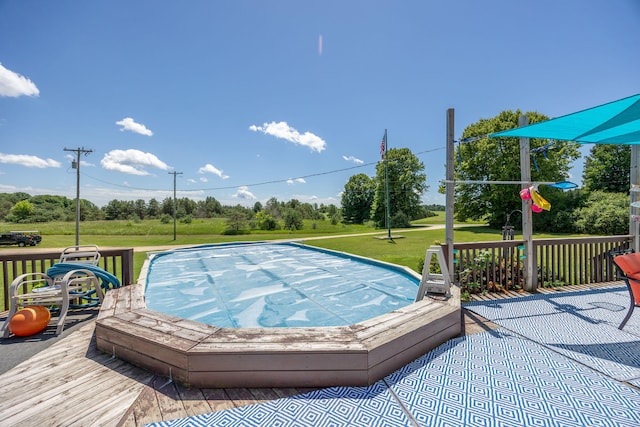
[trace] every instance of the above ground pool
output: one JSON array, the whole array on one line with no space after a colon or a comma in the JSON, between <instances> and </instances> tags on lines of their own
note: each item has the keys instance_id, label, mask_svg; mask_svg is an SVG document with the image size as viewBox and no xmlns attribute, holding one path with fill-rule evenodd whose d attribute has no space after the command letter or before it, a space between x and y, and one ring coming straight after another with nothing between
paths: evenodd
<instances>
[{"instance_id":1,"label":"above ground pool","mask_svg":"<svg viewBox=\"0 0 640 427\"><path fill-rule=\"evenodd\" d=\"M108 291L96 320L96 346L102 351L190 387L225 388L366 386L372 384L461 332L462 320L458 287L452 285L450 295L428 295L415 303L421 276L407 268L343 253L308 247L302 244L257 242L202 246L149 254L142 269L137 283Z\"/></svg>"},{"instance_id":2,"label":"above ground pool","mask_svg":"<svg viewBox=\"0 0 640 427\"><path fill-rule=\"evenodd\" d=\"M351 325L393 311L411 304L415 301L420 278L399 267L353 256L292 243L243 243L205 246L159 253L152 257L147 271L145 297L147 309L219 327L234 328L314 327Z\"/></svg>"}]
</instances>

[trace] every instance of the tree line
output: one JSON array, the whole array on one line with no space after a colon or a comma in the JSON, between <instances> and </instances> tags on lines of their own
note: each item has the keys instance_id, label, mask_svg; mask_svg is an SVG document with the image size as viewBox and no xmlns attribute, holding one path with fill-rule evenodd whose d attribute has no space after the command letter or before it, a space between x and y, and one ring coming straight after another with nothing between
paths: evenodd
<instances>
[{"instance_id":1,"label":"tree line","mask_svg":"<svg viewBox=\"0 0 640 427\"><path fill-rule=\"evenodd\" d=\"M99 207L84 198L80 200L80 221L103 220L133 220L158 219L171 222L175 211L176 218L183 222L189 222L195 218L227 218L234 217L238 223L256 217L265 229L276 229L278 221L283 221L288 227L299 226L304 219L318 220L327 218L339 221L340 208L333 205L303 203L295 199L285 202L272 198L263 205L258 201L251 207L223 205L213 197L207 197L203 200L194 201L188 198L175 198L168 197L161 201L153 198L148 201L140 199L134 201L112 200L104 207ZM13 193L0 193L0 220L5 222L24 223L34 223L56 221L75 221L76 213L75 200L64 196L44 195L31 196L27 193L17 192Z\"/></svg>"}]
</instances>

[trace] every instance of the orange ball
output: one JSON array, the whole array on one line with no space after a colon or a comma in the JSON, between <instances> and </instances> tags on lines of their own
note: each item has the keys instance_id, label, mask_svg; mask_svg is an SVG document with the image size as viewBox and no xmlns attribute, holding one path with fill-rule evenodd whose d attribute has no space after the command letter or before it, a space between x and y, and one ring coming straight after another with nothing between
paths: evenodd
<instances>
[{"instance_id":1,"label":"orange ball","mask_svg":"<svg viewBox=\"0 0 640 427\"><path fill-rule=\"evenodd\" d=\"M15 336L28 336L36 334L40 332L46 328L51 318L51 313L45 306L30 306L22 309L15 313L11 318L9 322L9 329Z\"/></svg>"}]
</instances>

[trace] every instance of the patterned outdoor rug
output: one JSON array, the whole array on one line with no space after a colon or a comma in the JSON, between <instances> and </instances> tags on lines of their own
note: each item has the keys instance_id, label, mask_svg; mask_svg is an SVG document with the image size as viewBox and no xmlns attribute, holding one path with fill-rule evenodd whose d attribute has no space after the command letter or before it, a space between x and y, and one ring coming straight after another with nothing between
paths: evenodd
<instances>
[{"instance_id":1,"label":"patterned outdoor rug","mask_svg":"<svg viewBox=\"0 0 640 427\"><path fill-rule=\"evenodd\" d=\"M259 404L175 420L155 423L148 426L368 426L562 426L640 426L640 392L607 377L554 351L502 329L451 340L370 387L335 387Z\"/></svg>"},{"instance_id":2,"label":"patterned outdoor rug","mask_svg":"<svg viewBox=\"0 0 640 427\"><path fill-rule=\"evenodd\" d=\"M521 298L468 303L464 307L494 322L503 327L615 379L635 383L640 379L640 309L636 311L622 331L617 328L627 312L630 302L629 294L625 286L618 286L584 291L537 295Z\"/></svg>"}]
</instances>

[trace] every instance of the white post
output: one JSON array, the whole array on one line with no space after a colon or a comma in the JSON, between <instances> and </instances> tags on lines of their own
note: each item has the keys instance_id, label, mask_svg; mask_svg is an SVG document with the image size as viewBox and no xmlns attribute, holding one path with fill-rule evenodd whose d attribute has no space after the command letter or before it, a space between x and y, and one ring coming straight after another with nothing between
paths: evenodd
<instances>
[{"instance_id":1,"label":"white post","mask_svg":"<svg viewBox=\"0 0 640 427\"><path fill-rule=\"evenodd\" d=\"M534 263L535 257L533 252L532 231L532 211L527 200L522 200L522 221L523 239L525 242L525 249L524 253L525 257L525 290L529 291L534 290L537 286L537 274ZM520 148L521 182L530 184L522 184L524 189L531 184L530 151L530 142L529 138L519 138ZM518 126L523 127L528 125L528 117L524 115L519 117Z\"/></svg>"},{"instance_id":2,"label":"white post","mask_svg":"<svg viewBox=\"0 0 640 427\"><path fill-rule=\"evenodd\" d=\"M445 185L446 195L446 216L445 220L447 253L447 266L450 279L450 283L454 283L454 253L453 249L454 241L454 153L454 109L450 107L447 111L446 140L446 181Z\"/></svg>"}]
</instances>

